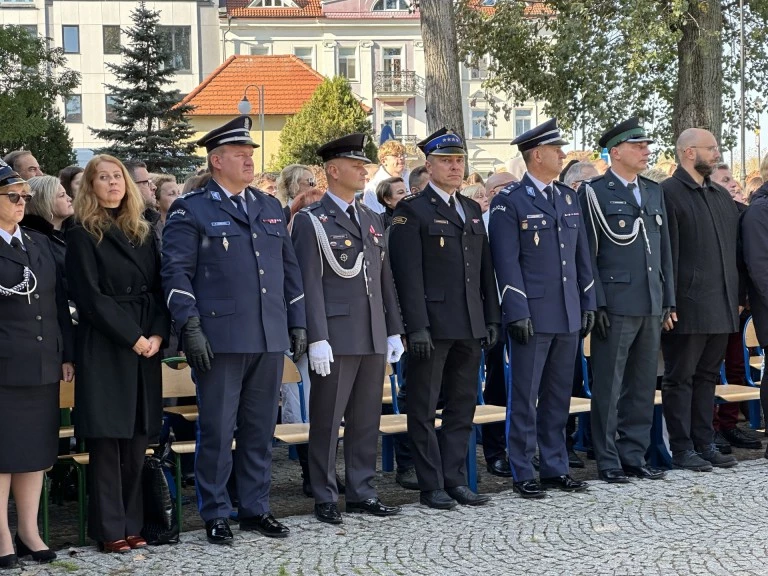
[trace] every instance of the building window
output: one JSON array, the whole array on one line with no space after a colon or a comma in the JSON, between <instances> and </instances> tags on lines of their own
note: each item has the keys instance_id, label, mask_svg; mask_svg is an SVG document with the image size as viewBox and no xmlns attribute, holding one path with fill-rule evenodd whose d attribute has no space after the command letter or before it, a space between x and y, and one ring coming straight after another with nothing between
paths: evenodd
<instances>
[{"instance_id":1,"label":"building window","mask_svg":"<svg viewBox=\"0 0 768 576\"><path fill-rule=\"evenodd\" d=\"M270 50L269 46L259 45L261 46L250 46L249 51L250 55L265 56L270 55Z\"/></svg>"},{"instance_id":2,"label":"building window","mask_svg":"<svg viewBox=\"0 0 768 576\"><path fill-rule=\"evenodd\" d=\"M105 95L105 111L106 109L105 119L107 123L115 123L118 117L116 113L115 107L115 98L111 95Z\"/></svg>"},{"instance_id":3,"label":"building window","mask_svg":"<svg viewBox=\"0 0 768 576\"><path fill-rule=\"evenodd\" d=\"M35 37L37 37L38 33L38 29L37 25L20 25L20 27L31 35Z\"/></svg>"},{"instance_id":4,"label":"building window","mask_svg":"<svg viewBox=\"0 0 768 576\"><path fill-rule=\"evenodd\" d=\"M488 122L487 111L483 110L472 110L472 138L486 138L490 135L488 129Z\"/></svg>"},{"instance_id":5,"label":"building window","mask_svg":"<svg viewBox=\"0 0 768 576\"><path fill-rule=\"evenodd\" d=\"M313 47L294 47L293 54L308 66L313 67Z\"/></svg>"},{"instance_id":6,"label":"building window","mask_svg":"<svg viewBox=\"0 0 768 576\"><path fill-rule=\"evenodd\" d=\"M395 135L399 137L403 135L403 114L402 110L385 110L383 117L383 124L391 127Z\"/></svg>"},{"instance_id":7,"label":"building window","mask_svg":"<svg viewBox=\"0 0 768 576\"><path fill-rule=\"evenodd\" d=\"M120 54L121 43L120 40L120 27L116 25L105 25L103 28L103 50L104 54Z\"/></svg>"},{"instance_id":8,"label":"building window","mask_svg":"<svg viewBox=\"0 0 768 576\"><path fill-rule=\"evenodd\" d=\"M82 95L69 95L65 101L65 121L69 123L82 123Z\"/></svg>"},{"instance_id":9,"label":"building window","mask_svg":"<svg viewBox=\"0 0 768 576\"><path fill-rule=\"evenodd\" d=\"M516 137L531 129L532 115L532 109L515 109L514 116L515 137Z\"/></svg>"},{"instance_id":10,"label":"building window","mask_svg":"<svg viewBox=\"0 0 768 576\"><path fill-rule=\"evenodd\" d=\"M290 0L253 0L248 7L251 8L278 7L292 8L296 8L296 5Z\"/></svg>"},{"instance_id":11,"label":"building window","mask_svg":"<svg viewBox=\"0 0 768 576\"><path fill-rule=\"evenodd\" d=\"M357 63L356 48L352 47L340 47L338 51L338 75L346 78L349 80L357 80Z\"/></svg>"},{"instance_id":12,"label":"building window","mask_svg":"<svg viewBox=\"0 0 768 576\"><path fill-rule=\"evenodd\" d=\"M488 74L488 64L486 58L480 58L475 64L476 67L470 67L470 80L483 80L487 78Z\"/></svg>"},{"instance_id":13,"label":"building window","mask_svg":"<svg viewBox=\"0 0 768 576\"><path fill-rule=\"evenodd\" d=\"M63 45L63 49L65 53L80 53L79 38L79 26L75 25L62 25Z\"/></svg>"},{"instance_id":14,"label":"building window","mask_svg":"<svg viewBox=\"0 0 768 576\"><path fill-rule=\"evenodd\" d=\"M164 35L171 53L170 58L166 63L167 66L174 68L179 72L189 73L192 71L191 62L191 26L158 26L159 33Z\"/></svg>"},{"instance_id":15,"label":"building window","mask_svg":"<svg viewBox=\"0 0 768 576\"><path fill-rule=\"evenodd\" d=\"M410 9L406 0L380 0L373 6L373 11L406 11Z\"/></svg>"}]
</instances>

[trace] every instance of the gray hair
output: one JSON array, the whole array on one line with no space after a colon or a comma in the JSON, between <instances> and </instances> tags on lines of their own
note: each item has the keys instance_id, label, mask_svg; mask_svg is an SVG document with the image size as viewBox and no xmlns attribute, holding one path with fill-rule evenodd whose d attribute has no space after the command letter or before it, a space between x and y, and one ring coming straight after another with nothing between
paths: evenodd
<instances>
[{"instance_id":1,"label":"gray hair","mask_svg":"<svg viewBox=\"0 0 768 576\"><path fill-rule=\"evenodd\" d=\"M300 164L292 164L285 167L278 176L276 183L278 196L285 199L286 202L293 200L299 191L299 181L306 171L312 173L307 166Z\"/></svg>"},{"instance_id":2,"label":"gray hair","mask_svg":"<svg viewBox=\"0 0 768 576\"><path fill-rule=\"evenodd\" d=\"M53 176L45 175L31 178L28 183L33 196L25 208L25 213L36 215L52 223L53 219L53 209L57 192L61 184L58 178Z\"/></svg>"},{"instance_id":3,"label":"gray hair","mask_svg":"<svg viewBox=\"0 0 768 576\"><path fill-rule=\"evenodd\" d=\"M599 173L593 164L587 161L580 161L572 165L566 173L564 177L564 183L571 188L574 182L581 182L597 176Z\"/></svg>"}]
</instances>

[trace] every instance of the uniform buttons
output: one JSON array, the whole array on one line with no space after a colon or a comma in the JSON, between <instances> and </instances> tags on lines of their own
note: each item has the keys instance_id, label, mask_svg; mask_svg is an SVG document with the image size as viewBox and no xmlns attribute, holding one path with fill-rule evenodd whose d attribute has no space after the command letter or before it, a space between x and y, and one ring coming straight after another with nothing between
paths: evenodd
<instances>
[{"instance_id":1,"label":"uniform buttons","mask_svg":"<svg viewBox=\"0 0 768 576\"><path fill-rule=\"evenodd\" d=\"M140 289L142 293L147 291L147 287L146 285L142 285Z\"/></svg>"},{"instance_id":2,"label":"uniform buttons","mask_svg":"<svg viewBox=\"0 0 768 576\"><path fill-rule=\"evenodd\" d=\"M563 277L563 282L566 282L567 281L567 277Z\"/></svg>"},{"instance_id":3,"label":"uniform buttons","mask_svg":"<svg viewBox=\"0 0 768 576\"><path fill-rule=\"evenodd\" d=\"M34 294L33 297L34 299L38 300L40 296L38 295L40 294Z\"/></svg>"},{"instance_id":4,"label":"uniform buttons","mask_svg":"<svg viewBox=\"0 0 768 576\"><path fill-rule=\"evenodd\" d=\"M226 236L228 234L226 232L222 232L222 236Z\"/></svg>"},{"instance_id":5,"label":"uniform buttons","mask_svg":"<svg viewBox=\"0 0 768 576\"><path fill-rule=\"evenodd\" d=\"M558 231L561 231L561 227L558 227Z\"/></svg>"},{"instance_id":6,"label":"uniform buttons","mask_svg":"<svg viewBox=\"0 0 768 576\"><path fill-rule=\"evenodd\" d=\"M470 263L466 263L466 266L469 267L470 265Z\"/></svg>"},{"instance_id":7,"label":"uniform buttons","mask_svg":"<svg viewBox=\"0 0 768 576\"><path fill-rule=\"evenodd\" d=\"M252 236L255 240L258 236L258 234L257 233L253 233Z\"/></svg>"},{"instance_id":8,"label":"uniform buttons","mask_svg":"<svg viewBox=\"0 0 768 576\"><path fill-rule=\"evenodd\" d=\"M260 275L263 275L264 274L264 270L262 269L260 269L259 272Z\"/></svg>"},{"instance_id":9,"label":"uniform buttons","mask_svg":"<svg viewBox=\"0 0 768 576\"><path fill-rule=\"evenodd\" d=\"M260 252L259 251L255 251L255 256L259 257L260 256Z\"/></svg>"},{"instance_id":10,"label":"uniform buttons","mask_svg":"<svg viewBox=\"0 0 768 576\"><path fill-rule=\"evenodd\" d=\"M216 315L215 311L212 311L211 314L212 317L215 317Z\"/></svg>"},{"instance_id":11,"label":"uniform buttons","mask_svg":"<svg viewBox=\"0 0 768 576\"><path fill-rule=\"evenodd\" d=\"M466 236L467 234L467 232L463 232L463 235Z\"/></svg>"},{"instance_id":12,"label":"uniform buttons","mask_svg":"<svg viewBox=\"0 0 768 576\"><path fill-rule=\"evenodd\" d=\"M37 336L36 339L39 343L40 342L43 340L43 337L41 336Z\"/></svg>"},{"instance_id":13,"label":"uniform buttons","mask_svg":"<svg viewBox=\"0 0 768 576\"><path fill-rule=\"evenodd\" d=\"M468 278L466 280L468 284L470 282L470 278Z\"/></svg>"},{"instance_id":14,"label":"uniform buttons","mask_svg":"<svg viewBox=\"0 0 768 576\"><path fill-rule=\"evenodd\" d=\"M652 271L652 267L648 267L648 270L651 271Z\"/></svg>"},{"instance_id":15,"label":"uniform buttons","mask_svg":"<svg viewBox=\"0 0 768 576\"><path fill-rule=\"evenodd\" d=\"M565 248L565 245L561 243L560 245L561 249Z\"/></svg>"},{"instance_id":16,"label":"uniform buttons","mask_svg":"<svg viewBox=\"0 0 768 576\"><path fill-rule=\"evenodd\" d=\"M38 315L34 318L38 321L41 321L42 320L42 316Z\"/></svg>"},{"instance_id":17,"label":"uniform buttons","mask_svg":"<svg viewBox=\"0 0 768 576\"><path fill-rule=\"evenodd\" d=\"M468 251L468 247L463 248L466 250L464 251Z\"/></svg>"},{"instance_id":18,"label":"uniform buttons","mask_svg":"<svg viewBox=\"0 0 768 576\"><path fill-rule=\"evenodd\" d=\"M563 267L564 266L566 266L566 262L564 259L562 262Z\"/></svg>"},{"instance_id":19,"label":"uniform buttons","mask_svg":"<svg viewBox=\"0 0 768 576\"><path fill-rule=\"evenodd\" d=\"M267 293L267 289L266 288L262 288L262 293Z\"/></svg>"},{"instance_id":20,"label":"uniform buttons","mask_svg":"<svg viewBox=\"0 0 768 576\"><path fill-rule=\"evenodd\" d=\"M132 291L132 287L128 287L126 290L126 293L130 294Z\"/></svg>"}]
</instances>

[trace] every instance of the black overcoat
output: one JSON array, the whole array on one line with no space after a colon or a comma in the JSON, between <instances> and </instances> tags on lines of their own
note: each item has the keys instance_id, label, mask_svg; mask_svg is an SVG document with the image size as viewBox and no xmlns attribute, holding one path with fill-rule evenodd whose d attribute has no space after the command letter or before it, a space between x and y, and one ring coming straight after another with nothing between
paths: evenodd
<instances>
[{"instance_id":1,"label":"black overcoat","mask_svg":"<svg viewBox=\"0 0 768 576\"><path fill-rule=\"evenodd\" d=\"M159 335L167 343L170 327L170 318L164 303L160 280L160 260L154 235L150 234L143 244L132 242L116 227L109 228L100 243L80 225L75 225L66 232L67 247L66 262L70 293L79 310L79 324L76 330L76 373L74 421L77 437L116 438L132 438L136 432L149 434L150 439L159 433L162 416L161 375L160 353L148 359L136 354L132 348L140 336Z\"/></svg>"},{"instance_id":2,"label":"black overcoat","mask_svg":"<svg viewBox=\"0 0 768 576\"><path fill-rule=\"evenodd\" d=\"M744 261L747 273L747 286L749 303L758 340L763 347L768 346L768 182L752 194L749 206L743 214L741 220L741 241Z\"/></svg>"},{"instance_id":3,"label":"black overcoat","mask_svg":"<svg viewBox=\"0 0 768 576\"><path fill-rule=\"evenodd\" d=\"M692 334L723 334L737 332L739 327L739 273L737 263L737 245L739 229L739 213L735 203L726 190L706 178L702 187L683 168L679 166L672 176L660 184L664 192L668 218L676 295L676 311L679 320L674 329L675 333ZM713 254L701 248L712 242L718 247Z\"/></svg>"}]
</instances>

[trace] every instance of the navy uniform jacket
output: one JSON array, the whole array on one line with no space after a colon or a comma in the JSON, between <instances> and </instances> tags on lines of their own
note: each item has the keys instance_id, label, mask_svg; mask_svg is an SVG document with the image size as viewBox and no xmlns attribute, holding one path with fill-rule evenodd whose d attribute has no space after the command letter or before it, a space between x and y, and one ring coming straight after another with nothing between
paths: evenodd
<instances>
[{"instance_id":1,"label":"navy uniform jacket","mask_svg":"<svg viewBox=\"0 0 768 576\"><path fill-rule=\"evenodd\" d=\"M297 256L306 285L307 319L308 342L313 343L325 340L330 343L334 355L354 355L385 354L387 350L387 336L404 333L391 271L385 251L383 224L379 216L356 200L356 207L360 225L360 231L329 195L324 195L322 199L303 209L295 215L292 226L292 236ZM314 227L308 213L317 217L327 235L332 252L338 264L347 269L352 268L360 252L363 251L366 265L355 278L342 278L335 273L320 250ZM368 274L367 288L364 270Z\"/></svg>"},{"instance_id":2,"label":"navy uniform jacket","mask_svg":"<svg viewBox=\"0 0 768 576\"><path fill-rule=\"evenodd\" d=\"M675 307L675 300L672 260L668 222L663 193L660 186L653 181L640 176L638 180L642 203L638 205L634 196L610 170L603 175L581 185L579 193L590 249L598 307L606 307L611 314L631 316L662 316L662 307ZM614 233L626 235L632 231L636 218L643 218L650 248L650 254L641 228L637 238L627 246L616 245L601 230L596 216L590 218L586 195L586 185L591 186L610 228ZM598 233L596 242L595 229Z\"/></svg>"},{"instance_id":3,"label":"navy uniform jacket","mask_svg":"<svg viewBox=\"0 0 768 576\"><path fill-rule=\"evenodd\" d=\"M465 222L443 201L429 184L421 193L405 198L399 202L394 212L389 240L390 258L407 333L428 328L433 339L478 339L487 337L486 324L500 323L500 313L489 244L479 204L459 194L454 195L465 212Z\"/></svg>"},{"instance_id":4,"label":"navy uniform jacket","mask_svg":"<svg viewBox=\"0 0 768 576\"><path fill-rule=\"evenodd\" d=\"M504 325L530 316L535 332L549 334L573 333L581 329L581 316L583 311L596 309L594 283L584 225L576 192L557 181L553 185L556 192L554 205L546 199L526 174L521 182L511 184L494 197L490 208L489 229L491 248L502 304Z\"/></svg>"},{"instance_id":5,"label":"navy uniform jacket","mask_svg":"<svg viewBox=\"0 0 768 576\"><path fill-rule=\"evenodd\" d=\"M200 317L202 326L214 353L248 353L283 352L290 348L288 327L306 327L302 279L292 244L289 237L282 208L278 200L256 189L246 188L248 220L243 216L215 181L211 180L205 188L194 191L176 200L170 208L163 232L162 280L166 301L177 330L181 329L190 317Z\"/></svg>"}]
</instances>

